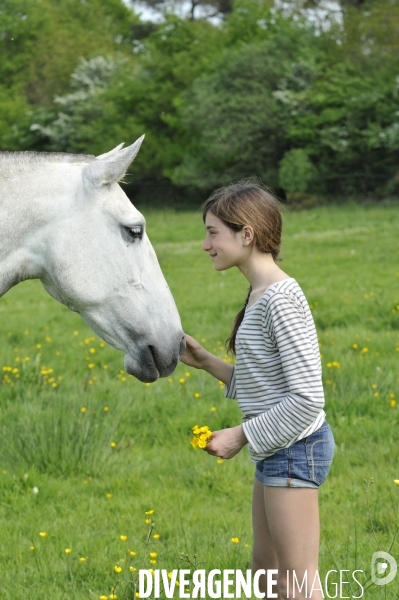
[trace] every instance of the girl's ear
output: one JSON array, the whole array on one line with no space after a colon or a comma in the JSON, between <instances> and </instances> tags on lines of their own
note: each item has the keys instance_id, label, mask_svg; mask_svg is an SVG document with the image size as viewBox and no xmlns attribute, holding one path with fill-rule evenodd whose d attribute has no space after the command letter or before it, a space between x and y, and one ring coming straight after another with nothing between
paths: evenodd
<instances>
[{"instance_id":1,"label":"girl's ear","mask_svg":"<svg viewBox=\"0 0 399 600\"><path fill-rule=\"evenodd\" d=\"M242 230L241 231L243 238L243 242L244 246L248 246L249 245L253 242L254 238L254 231L252 227L250 226L244 226Z\"/></svg>"}]
</instances>

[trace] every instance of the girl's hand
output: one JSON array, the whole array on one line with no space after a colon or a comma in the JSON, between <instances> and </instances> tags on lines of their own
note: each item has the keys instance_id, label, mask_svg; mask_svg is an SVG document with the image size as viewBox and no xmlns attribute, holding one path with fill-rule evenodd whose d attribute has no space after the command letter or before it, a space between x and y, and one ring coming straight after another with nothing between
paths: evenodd
<instances>
[{"instance_id":1,"label":"girl's hand","mask_svg":"<svg viewBox=\"0 0 399 600\"><path fill-rule=\"evenodd\" d=\"M225 459L229 459L236 455L248 441L241 425L235 427L217 431L213 433L210 441L204 450L210 454Z\"/></svg>"},{"instance_id":2,"label":"girl's hand","mask_svg":"<svg viewBox=\"0 0 399 600\"><path fill-rule=\"evenodd\" d=\"M190 336L186 334L185 338L186 342L186 348L184 353L180 359L181 361L189 366L199 369L203 369L209 354L195 339Z\"/></svg>"}]
</instances>

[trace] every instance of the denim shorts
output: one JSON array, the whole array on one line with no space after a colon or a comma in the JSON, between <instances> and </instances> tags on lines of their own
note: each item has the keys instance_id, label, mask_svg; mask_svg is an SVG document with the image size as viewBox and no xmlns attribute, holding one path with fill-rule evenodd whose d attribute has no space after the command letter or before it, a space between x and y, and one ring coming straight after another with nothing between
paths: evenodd
<instances>
[{"instance_id":1,"label":"denim shorts","mask_svg":"<svg viewBox=\"0 0 399 600\"><path fill-rule=\"evenodd\" d=\"M325 420L320 428L308 436L296 442L289 447L280 450L271 456L256 463L255 477L266 486L296 487L309 488L318 488L325 480L332 462L334 451L334 437L328 424Z\"/></svg>"}]
</instances>

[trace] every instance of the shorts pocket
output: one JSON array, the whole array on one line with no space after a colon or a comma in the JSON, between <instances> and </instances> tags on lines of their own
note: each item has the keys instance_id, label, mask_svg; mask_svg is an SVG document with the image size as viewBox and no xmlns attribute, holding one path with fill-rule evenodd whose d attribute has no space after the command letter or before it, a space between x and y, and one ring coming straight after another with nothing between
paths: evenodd
<instances>
[{"instance_id":1,"label":"shorts pocket","mask_svg":"<svg viewBox=\"0 0 399 600\"><path fill-rule=\"evenodd\" d=\"M327 427L323 427L306 438L306 452L309 474L310 479L320 485L325 481L331 465L334 453L334 440L332 432L329 426Z\"/></svg>"}]
</instances>

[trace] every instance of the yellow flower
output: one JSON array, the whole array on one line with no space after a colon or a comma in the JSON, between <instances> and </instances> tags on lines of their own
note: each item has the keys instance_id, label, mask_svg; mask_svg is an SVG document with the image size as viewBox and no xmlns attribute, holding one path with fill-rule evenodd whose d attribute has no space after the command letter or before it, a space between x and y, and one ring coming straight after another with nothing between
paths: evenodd
<instances>
[{"instance_id":1,"label":"yellow flower","mask_svg":"<svg viewBox=\"0 0 399 600\"><path fill-rule=\"evenodd\" d=\"M89 352L92 354L96 353L96 350L94 348L90 348Z\"/></svg>"},{"instance_id":2,"label":"yellow flower","mask_svg":"<svg viewBox=\"0 0 399 600\"><path fill-rule=\"evenodd\" d=\"M74 331L73 334L74 335L76 336L80 334L79 333L78 331Z\"/></svg>"},{"instance_id":3,"label":"yellow flower","mask_svg":"<svg viewBox=\"0 0 399 600\"><path fill-rule=\"evenodd\" d=\"M368 348L366 347L365 347L360 351L363 353L367 353L368 352Z\"/></svg>"},{"instance_id":4,"label":"yellow flower","mask_svg":"<svg viewBox=\"0 0 399 600\"><path fill-rule=\"evenodd\" d=\"M131 566L130 565L129 569L131 572L135 572L137 569L135 567Z\"/></svg>"},{"instance_id":5,"label":"yellow flower","mask_svg":"<svg viewBox=\"0 0 399 600\"><path fill-rule=\"evenodd\" d=\"M215 407L211 407L210 411L213 412L214 412L218 409Z\"/></svg>"},{"instance_id":6,"label":"yellow flower","mask_svg":"<svg viewBox=\"0 0 399 600\"><path fill-rule=\"evenodd\" d=\"M100 600L108 600L108 596L102 595L100 596Z\"/></svg>"},{"instance_id":7,"label":"yellow flower","mask_svg":"<svg viewBox=\"0 0 399 600\"><path fill-rule=\"evenodd\" d=\"M85 557L80 557L79 560L80 562L85 563L87 560L87 558Z\"/></svg>"},{"instance_id":8,"label":"yellow flower","mask_svg":"<svg viewBox=\"0 0 399 600\"><path fill-rule=\"evenodd\" d=\"M201 397L200 396L200 393L196 392L195 394L194 392L194 397L197 398Z\"/></svg>"},{"instance_id":9,"label":"yellow flower","mask_svg":"<svg viewBox=\"0 0 399 600\"><path fill-rule=\"evenodd\" d=\"M398 487L399 485L399 479L395 479L397 480L394 480L394 482Z\"/></svg>"},{"instance_id":10,"label":"yellow flower","mask_svg":"<svg viewBox=\"0 0 399 600\"><path fill-rule=\"evenodd\" d=\"M47 533L43 531L44 532L39 532L40 537L44 538L45 537L47 536Z\"/></svg>"},{"instance_id":11,"label":"yellow flower","mask_svg":"<svg viewBox=\"0 0 399 600\"><path fill-rule=\"evenodd\" d=\"M135 594L137 598L141 597L139 596L139 592L135 592L137 593Z\"/></svg>"},{"instance_id":12,"label":"yellow flower","mask_svg":"<svg viewBox=\"0 0 399 600\"><path fill-rule=\"evenodd\" d=\"M223 464L224 460L223 462L223 459L217 459L217 464Z\"/></svg>"},{"instance_id":13,"label":"yellow flower","mask_svg":"<svg viewBox=\"0 0 399 600\"><path fill-rule=\"evenodd\" d=\"M82 407L81 410L82 413L84 413L88 410L87 409L86 407Z\"/></svg>"},{"instance_id":14,"label":"yellow flower","mask_svg":"<svg viewBox=\"0 0 399 600\"><path fill-rule=\"evenodd\" d=\"M235 537L231 538L231 541L236 544L240 543L239 542L239 538L238 537Z\"/></svg>"},{"instance_id":15,"label":"yellow flower","mask_svg":"<svg viewBox=\"0 0 399 600\"><path fill-rule=\"evenodd\" d=\"M157 561L154 559L150 559L150 563L152 564L156 564Z\"/></svg>"},{"instance_id":16,"label":"yellow flower","mask_svg":"<svg viewBox=\"0 0 399 600\"><path fill-rule=\"evenodd\" d=\"M66 554L69 554L73 551L69 548L66 548L65 551Z\"/></svg>"},{"instance_id":17,"label":"yellow flower","mask_svg":"<svg viewBox=\"0 0 399 600\"><path fill-rule=\"evenodd\" d=\"M185 379L184 378L180 378L179 381L179 383L184 383L185 381Z\"/></svg>"},{"instance_id":18,"label":"yellow flower","mask_svg":"<svg viewBox=\"0 0 399 600\"><path fill-rule=\"evenodd\" d=\"M148 516L145 520L146 525L147 524L150 524L151 522L151 520Z\"/></svg>"},{"instance_id":19,"label":"yellow flower","mask_svg":"<svg viewBox=\"0 0 399 600\"><path fill-rule=\"evenodd\" d=\"M390 407L394 407L396 405L396 401L395 400L391 400L390 403Z\"/></svg>"},{"instance_id":20,"label":"yellow flower","mask_svg":"<svg viewBox=\"0 0 399 600\"><path fill-rule=\"evenodd\" d=\"M40 349L41 347L42 349L42 344L38 343L37 345L36 343L36 348Z\"/></svg>"},{"instance_id":21,"label":"yellow flower","mask_svg":"<svg viewBox=\"0 0 399 600\"><path fill-rule=\"evenodd\" d=\"M108 369L108 365L104 364L103 367L103 369Z\"/></svg>"},{"instance_id":22,"label":"yellow flower","mask_svg":"<svg viewBox=\"0 0 399 600\"><path fill-rule=\"evenodd\" d=\"M110 409L109 408L108 406L105 406L103 410L106 412Z\"/></svg>"},{"instance_id":23,"label":"yellow flower","mask_svg":"<svg viewBox=\"0 0 399 600\"><path fill-rule=\"evenodd\" d=\"M114 570L116 573L120 573L122 571L122 567L118 566L120 565L115 565L117 566L114 566Z\"/></svg>"},{"instance_id":24,"label":"yellow flower","mask_svg":"<svg viewBox=\"0 0 399 600\"><path fill-rule=\"evenodd\" d=\"M116 447L117 444L115 442L111 442L110 445L112 448Z\"/></svg>"},{"instance_id":25,"label":"yellow flower","mask_svg":"<svg viewBox=\"0 0 399 600\"><path fill-rule=\"evenodd\" d=\"M157 557L157 552L150 552L150 554L149 554L152 559L153 557L153 559Z\"/></svg>"},{"instance_id":26,"label":"yellow flower","mask_svg":"<svg viewBox=\"0 0 399 600\"><path fill-rule=\"evenodd\" d=\"M145 512L146 515L150 515L154 514L155 510L150 510Z\"/></svg>"},{"instance_id":27,"label":"yellow flower","mask_svg":"<svg viewBox=\"0 0 399 600\"><path fill-rule=\"evenodd\" d=\"M117 599L117 595L115 594L110 594L109 598L112 600L116 600Z\"/></svg>"},{"instance_id":28,"label":"yellow flower","mask_svg":"<svg viewBox=\"0 0 399 600\"><path fill-rule=\"evenodd\" d=\"M30 548L31 551L34 551L35 550L35 546L33 545L31 545Z\"/></svg>"},{"instance_id":29,"label":"yellow flower","mask_svg":"<svg viewBox=\"0 0 399 600\"><path fill-rule=\"evenodd\" d=\"M136 556L136 552L134 551L129 551L130 555L132 556Z\"/></svg>"},{"instance_id":30,"label":"yellow flower","mask_svg":"<svg viewBox=\"0 0 399 600\"><path fill-rule=\"evenodd\" d=\"M106 498L110 499L112 496L112 494L110 493L106 493Z\"/></svg>"},{"instance_id":31,"label":"yellow flower","mask_svg":"<svg viewBox=\"0 0 399 600\"><path fill-rule=\"evenodd\" d=\"M153 537L154 539L158 539L160 538L160 534L156 533L154 535L153 533Z\"/></svg>"},{"instance_id":32,"label":"yellow flower","mask_svg":"<svg viewBox=\"0 0 399 600\"><path fill-rule=\"evenodd\" d=\"M190 375L190 372L185 372L185 376L188 377L190 377L191 373Z\"/></svg>"},{"instance_id":33,"label":"yellow flower","mask_svg":"<svg viewBox=\"0 0 399 600\"><path fill-rule=\"evenodd\" d=\"M127 540L127 536L125 535L120 535L120 537L121 541L125 541Z\"/></svg>"}]
</instances>

